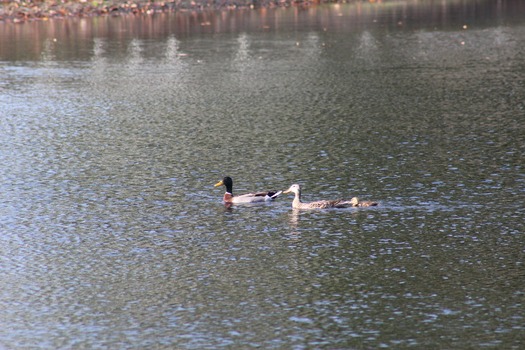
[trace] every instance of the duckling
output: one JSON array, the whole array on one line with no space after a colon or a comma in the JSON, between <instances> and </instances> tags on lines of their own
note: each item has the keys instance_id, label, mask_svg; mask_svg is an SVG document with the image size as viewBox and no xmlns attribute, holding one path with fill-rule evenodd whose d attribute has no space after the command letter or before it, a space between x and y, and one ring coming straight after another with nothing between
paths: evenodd
<instances>
[{"instance_id":1,"label":"duckling","mask_svg":"<svg viewBox=\"0 0 525 350\"><path fill-rule=\"evenodd\" d=\"M360 201L358 197L354 197L348 202L350 203L352 207L364 207L377 206L378 204L377 202L369 201Z\"/></svg>"}]
</instances>

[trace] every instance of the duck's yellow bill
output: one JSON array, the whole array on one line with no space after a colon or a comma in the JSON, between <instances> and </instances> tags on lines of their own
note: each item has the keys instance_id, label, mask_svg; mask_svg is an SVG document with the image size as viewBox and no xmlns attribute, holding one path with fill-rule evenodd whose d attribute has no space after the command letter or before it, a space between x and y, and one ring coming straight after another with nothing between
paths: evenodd
<instances>
[{"instance_id":1,"label":"duck's yellow bill","mask_svg":"<svg viewBox=\"0 0 525 350\"><path fill-rule=\"evenodd\" d=\"M222 180L220 181L213 186L215 187L222 186L223 185L223 181Z\"/></svg>"}]
</instances>

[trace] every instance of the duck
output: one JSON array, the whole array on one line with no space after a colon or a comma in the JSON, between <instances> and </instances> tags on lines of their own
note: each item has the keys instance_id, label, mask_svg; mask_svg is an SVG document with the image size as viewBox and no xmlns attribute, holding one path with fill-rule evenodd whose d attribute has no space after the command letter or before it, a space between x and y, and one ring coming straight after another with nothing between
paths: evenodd
<instances>
[{"instance_id":1,"label":"duck","mask_svg":"<svg viewBox=\"0 0 525 350\"><path fill-rule=\"evenodd\" d=\"M264 202L273 200L279 196L283 191L265 191L250 193L234 196L232 191L233 185L233 181L231 177L227 176L220 181L215 184L214 187L225 186L226 191L223 197L223 202L226 204L254 203Z\"/></svg>"},{"instance_id":2,"label":"duck","mask_svg":"<svg viewBox=\"0 0 525 350\"><path fill-rule=\"evenodd\" d=\"M299 184L293 184L286 190L282 194L292 193L296 194L292 203L292 208L297 209L318 209L339 208L343 208L352 207L353 205L351 201L341 199L333 200L321 200L310 202L301 202L301 188Z\"/></svg>"},{"instance_id":3,"label":"duck","mask_svg":"<svg viewBox=\"0 0 525 350\"><path fill-rule=\"evenodd\" d=\"M348 202L352 204L352 207L364 207L377 206L378 204L377 202L369 201L361 201L358 197L354 197Z\"/></svg>"}]
</instances>

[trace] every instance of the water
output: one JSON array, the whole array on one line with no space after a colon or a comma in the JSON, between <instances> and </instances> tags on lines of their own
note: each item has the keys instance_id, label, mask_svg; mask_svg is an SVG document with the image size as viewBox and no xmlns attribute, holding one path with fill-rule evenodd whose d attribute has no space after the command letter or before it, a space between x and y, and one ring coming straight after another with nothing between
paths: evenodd
<instances>
[{"instance_id":1,"label":"water","mask_svg":"<svg viewBox=\"0 0 525 350\"><path fill-rule=\"evenodd\" d=\"M167 15L139 18L100 18L0 26L0 158L1 238L0 347L8 349L37 348L162 348L194 349L239 348L522 348L525 333L524 294L525 104L524 63L525 32L517 1L497 5L472 3L320 6L315 8ZM225 208L221 203L223 190L212 186L225 175L233 176L235 193L269 188L284 189L294 182L302 183L305 200L359 196L380 202L379 208L293 212L290 197L283 196L271 204Z\"/></svg>"}]
</instances>

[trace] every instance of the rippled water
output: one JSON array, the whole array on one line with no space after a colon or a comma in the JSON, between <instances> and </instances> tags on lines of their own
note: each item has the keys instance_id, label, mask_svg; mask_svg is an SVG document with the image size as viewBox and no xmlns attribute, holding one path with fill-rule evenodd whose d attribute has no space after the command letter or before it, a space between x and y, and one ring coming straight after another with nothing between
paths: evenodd
<instances>
[{"instance_id":1,"label":"rippled water","mask_svg":"<svg viewBox=\"0 0 525 350\"><path fill-rule=\"evenodd\" d=\"M510 5L520 2L506 2L498 12L467 7L355 5L231 13L165 15L143 19L109 18L2 26L0 69L0 213L1 241L0 348L296 348L521 348L524 334L525 128L525 28ZM223 190L212 186L225 175L233 176L235 193L268 188L283 189L296 182L303 186L305 200L356 196L381 202L378 208L296 212L291 209L291 198L284 195L272 204L224 207L221 202Z\"/></svg>"}]
</instances>

